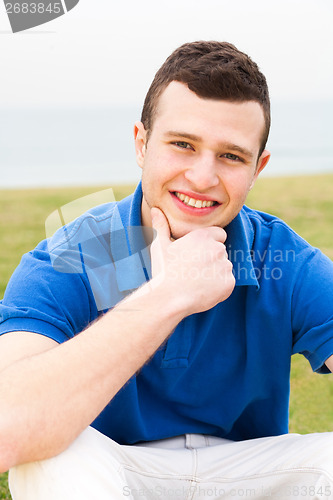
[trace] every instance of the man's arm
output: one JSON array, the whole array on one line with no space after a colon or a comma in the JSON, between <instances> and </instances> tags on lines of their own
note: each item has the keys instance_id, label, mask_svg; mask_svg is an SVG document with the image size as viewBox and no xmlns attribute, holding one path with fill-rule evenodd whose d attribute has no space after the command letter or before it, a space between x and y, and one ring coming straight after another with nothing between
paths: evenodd
<instances>
[{"instance_id":1,"label":"man's arm","mask_svg":"<svg viewBox=\"0 0 333 500\"><path fill-rule=\"evenodd\" d=\"M157 212L157 221L155 225L159 235L152 245L152 258L153 278L84 331L61 345L57 345L52 341L31 333L25 339L23 331L14 335L18 345L4 335L0 340L0 351L3 357L2 346L7 346L7 366L0 371L0 472L18 464L48 458L61 452L92 422L127 381L152 355L185 316L209 309L230 295L234 287L235 282L224 244L225 236L223 229L215 227L197 230L171 243L167 221L161 212ZM191 257L194 252L201 257L199 262ZM191 272L194 265L197 273Z\"/></svg>"},{"instance_id":2,"label":"man's arm","mask_svg":"<svg viewBox=\"0 0 333 500\"><path fill-rule=\"evenodd\" d=\"M11 364L0 373L0 470L5 470L14 465L46 458L59 453L68 447L81 431L89 425L118 391L155 351L181 319L182 315L171 297L167 297L163 289L157 289L145 296L137 297L133 296L131 302L119 304L116 308L79 335L61 345L54 347ZM39 349L39 339L36 343Z\"/></svg>"},{"instance_id":3,"label":"man's arm","mask_svg":"<svg viewBox=\"0 0 333 500\"><path fill-rule=\"evenodd\" d=\"M331 356L327 359L325 363L329 370L333 373L333 355Z\"/></svg>"}]
</instances>

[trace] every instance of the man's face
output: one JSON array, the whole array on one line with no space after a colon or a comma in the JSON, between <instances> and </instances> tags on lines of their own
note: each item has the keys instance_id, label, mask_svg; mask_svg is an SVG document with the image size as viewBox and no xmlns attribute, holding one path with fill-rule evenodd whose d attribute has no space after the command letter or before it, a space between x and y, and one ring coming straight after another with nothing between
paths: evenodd
<instances>
[{"instance_id":1,"label":"man's face","mask_svg":"<svg viewBox=\"0 0 333 500\"><path fill-rule=\"evenodd\" d=\"M146 145L146 131L139 121L135 126L135 136L137 161L142 170L142 185L143 191L142 214L143 225L151 226L150 210L154 205L163 211L168 220L172 236L176 239L197 228L212 226L224 227L234 219L244 204L245 200L259 173L265 166L269 158L269 151L264 151L258 161L260 143L264 128L264 116L261 106L253 101L234 103L221 100L202 99L180 82L171 82L160 97L156 115L148 143Z\"/></svg>"}]
</instances>

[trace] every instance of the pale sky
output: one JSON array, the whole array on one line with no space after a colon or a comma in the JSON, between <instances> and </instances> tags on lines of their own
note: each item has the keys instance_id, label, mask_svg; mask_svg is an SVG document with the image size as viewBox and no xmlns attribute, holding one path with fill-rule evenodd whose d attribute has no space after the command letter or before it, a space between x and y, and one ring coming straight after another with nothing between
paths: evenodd
<instances>
[{"instance_id":1,"label":"pale sky","mask_svg":"<svg viewBox=\"0 0 333 500\"><path fill-rule=\"evenodd\" d=\"M272 100L333 100L333 0L203 0L199 2L195 0L128 0L124 2L111 0L80 0L79 4L67 14L53 21L28 31L15 34L11 33L3 2L0 6L0 46L1 80L0 106L78 106L141 105L146 92L155 72L172 50L182 43L199 39L214 39L230 41L253 58L267 77Z\"/></svg>"}]
</instances>

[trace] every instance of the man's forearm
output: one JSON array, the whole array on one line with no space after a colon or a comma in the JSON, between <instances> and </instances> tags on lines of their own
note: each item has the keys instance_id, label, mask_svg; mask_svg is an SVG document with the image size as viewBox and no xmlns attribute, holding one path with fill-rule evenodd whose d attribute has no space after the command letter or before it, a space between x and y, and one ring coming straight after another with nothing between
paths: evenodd
<instances>
[{"instance_id":1,"label":"man's forearm","mask_svg":"<svg viewBox=\"0 0 333 500\"><path fill-rule=\"evenodd\" d=\"M3 371L0 376L0 462L3 455L1 467L6 469L16 464L38 460L56 455L68 447L78 434L92 422L130 377L149 359L177 325L183 316L175 301L160 287L153 288L149 282L125 301L119 304L78 336L48 351L17 362Z\"/></svg>"}]
</instances>

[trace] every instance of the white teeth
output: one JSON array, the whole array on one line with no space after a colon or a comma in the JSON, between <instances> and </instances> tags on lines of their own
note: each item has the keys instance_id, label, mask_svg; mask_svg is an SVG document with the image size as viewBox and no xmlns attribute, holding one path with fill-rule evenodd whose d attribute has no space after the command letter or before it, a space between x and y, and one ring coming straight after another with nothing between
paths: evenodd
<instances>
[{"instance_id":1,"label":"white teeth","mask_svg":"<svg viewBox=\"0 0 333 500\"><path fill-rule=\"evenodd\" d=\"M196 199L190 198L190 197L178 192L175 192L175 194L184 204L197 208L202 208L209 207L213 206L215 202L213 201L209 201Z\"/></svg>"}]
</instances>

